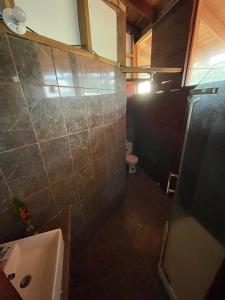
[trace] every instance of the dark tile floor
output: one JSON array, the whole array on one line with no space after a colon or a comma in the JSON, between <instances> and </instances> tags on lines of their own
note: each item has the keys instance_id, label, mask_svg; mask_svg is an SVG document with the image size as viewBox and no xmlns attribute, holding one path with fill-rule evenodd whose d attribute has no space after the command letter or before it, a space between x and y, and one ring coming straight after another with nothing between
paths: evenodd
<instances>
[{"instance_id":1,"label":"dark tile floor","mask_svg":"<svg viewBox=\"0 0 225 300\"><path fill-rule=\"evenodd\" d=\"M86 249L71 259L71 299L78 300L146 300L160 300L169 299L157 275L157 265L160 254L164 225L170 211L171 201L152 181L142 170L138 170L138 173L128 176L128 186L127 197L120 207L109 219L101 229L95 235L89 243Z\"/></svg>"}]
</instances>

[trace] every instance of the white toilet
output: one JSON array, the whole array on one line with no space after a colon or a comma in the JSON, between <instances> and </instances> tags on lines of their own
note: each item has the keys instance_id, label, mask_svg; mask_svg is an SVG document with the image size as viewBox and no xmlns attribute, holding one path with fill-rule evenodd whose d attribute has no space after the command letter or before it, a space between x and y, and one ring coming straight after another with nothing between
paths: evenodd
<instances>
[{"instance_id":1,"label":"white toilet","mask_svg":"<svg viewBox=\"0 0 225 300\"><path fill-rule=\"evenodd\" d=\"M136 166L138 162L138 157L134 155L131 154L133 149L133 144L131 142L127 142L126 145L126 161L128 165L129 169L128 168L128 173L131 174L136 172Z\"/></svg>"}]
</instances>

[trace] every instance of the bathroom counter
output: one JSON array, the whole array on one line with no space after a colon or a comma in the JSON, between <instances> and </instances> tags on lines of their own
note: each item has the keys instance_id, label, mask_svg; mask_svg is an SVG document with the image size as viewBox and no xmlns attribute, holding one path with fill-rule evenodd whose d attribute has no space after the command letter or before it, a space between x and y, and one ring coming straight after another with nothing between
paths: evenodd
<instances>
[{"instance_id":1,"label":"bathroom counter","mask_svg":"<svg viewBox=\"0 0 225 300\"><path fill-rule=\"evenodd\" d=\"M63 294L62 292L61 300L68 300L69 298L69 273L70 255L70 251L71 229L71 207L68 207L60 213L45 225L39 230L40 233L60 228L62 231L64 242L64 258L63 271L62 284L62 288Z\"/></svg>"}]
</instances>

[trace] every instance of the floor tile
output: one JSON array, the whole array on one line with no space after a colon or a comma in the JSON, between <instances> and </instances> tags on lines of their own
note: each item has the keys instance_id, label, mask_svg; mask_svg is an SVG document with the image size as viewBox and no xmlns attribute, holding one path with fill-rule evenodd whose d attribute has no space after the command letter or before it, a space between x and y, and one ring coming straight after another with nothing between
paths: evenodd
<instances>
[{"instance_id":1,"label":"floor tile","mask_svg":"<svg viewBox=\"0 0 225 300\"><path fill-rule=\"evenodd\" d=\"M170 211L171 204L171 200L167 198L144 172L139 169L137 173L128 177L127 195L126 199L112 216L107 221L103 226L93 237L89 243L89 256L90 284L86 290L83 290L83 278L87 274L85 256L79 261L82 265L74 274L85 273L79 275L81 283L73 287L73 291L74 299L83 299L100 300L167 300L169 299L157 273L158 260L159 260L165 223ZM79 294L79 288L82 289Z\"/></svg>"},{"instance_id":2,"label":"floor tile","mask_svg":"<svg viewBox=\"0 0 225 300\"><path fill-rule=\"evenodd\" d=\"M70 276L71 282L70 284L73 291L78 291L81 289L90 285L90 277L89 260L89 256L88 252L84 252L75 256L76 257L71 256L70 261Z\"/></svg>"},{"instance_id":3,"label":"floor tile","mask_svg":"<svg viewBox=\"0 0 225 300\"><path fill-rule=\"evenodd\" d=\"M91 277L92 283L100 281L106 278L108 278L112 276L116 273L117 269L116 259L114 255L113 254L113 250L111 246L103 246L90 251L90 259Z\"/></svg>"},{"instance_id":4,"label":"floor tile","mask_svg":"<svg viewBox=\"0 0 225 300\"><path fill-rule=\"evenodd\" d=\"M84 289L79 291L80 292L75 293L71 292L70 299L71 300L92 300L92 291L89 287L88 289Z\"/></svg>"}]
</instances>

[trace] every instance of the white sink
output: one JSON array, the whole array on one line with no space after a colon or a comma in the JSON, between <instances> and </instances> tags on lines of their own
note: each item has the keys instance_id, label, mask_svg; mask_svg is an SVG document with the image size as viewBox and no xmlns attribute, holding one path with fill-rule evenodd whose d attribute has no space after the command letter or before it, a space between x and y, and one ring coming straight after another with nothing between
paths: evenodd
<instances>
[{"instance_id":1,"label":"white sink","mask_svg":"<svg viewBox=\"0 0 225 300\"><path fill-rule=\"evenodd\" d=\"M2 265L5 258L3 270L7 276L14 273L15 277L11 282L22 298L24 300L59 300L61 296L62 275L63 263L64 243L61 230L57 229L52 231L47 232L11 242L1 245L0 246L8 250L4 258L0 258ZM21 280L26 278L27 282L31 279L30 283L25 287L21 288ZM26 286L26 279L24 282Z\"/></svg>"}]
</instances>

